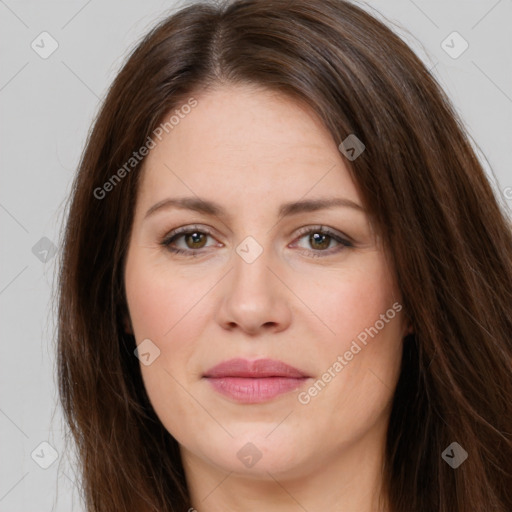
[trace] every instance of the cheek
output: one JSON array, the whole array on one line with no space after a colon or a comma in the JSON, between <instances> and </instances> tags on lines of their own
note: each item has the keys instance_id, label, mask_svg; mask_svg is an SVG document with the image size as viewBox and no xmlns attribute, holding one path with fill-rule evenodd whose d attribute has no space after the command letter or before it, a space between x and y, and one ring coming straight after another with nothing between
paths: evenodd
<instances>
[{"instance_id":1,"label":"cheek","mask_svg":"<svg viewBox=\"0 0 512 512\"><path fill-rule=\"evenodd\" d=\"M160 386L159 380L164 381L166 388L172 378L169 373L182 381L186 378L194 379L192 375L187 376L189 372L189 362L197 349L197 343L201 338L201 333L204 328L203 322L208 316L205 310L209 304L207 300L203 300L214 283L213 279L188 276L182 276L175 270L171 271L171 267L160 263L153 264L152 255L136 248L133 253L128 255L125 274L125 286L129 313L137 345L149 338L159 349L159 357L149 366L141 365L141 370L149 391Z\"/></svg>"},{"instance_id":2,"label":"cheek","mask_svg":"<svg viewBox=\"0 0 512 512\"><path fill-rule=\"evenodd\" d=\"M128 306L135 336L138 341L147 338L154 339L157 344L166 343L172 338L174 333L187 321L187 315L193 308L195 315L200 307L198 300L201 296L201 291L197 284L192 282L185 283L167 268L162 268L162 264L152 265L150 255L135 250L133 255L129 255L127 262L125 276L125 283Z\"/></svg>"},{"instance_id":3,"label":"cheek","mask_svg":"<svg viewBox=\"0 0 512 512\"><path fill-rule=\"evenodd\" d=\"M169 431L180 433L183 426L175 419L187 417L194 408L194 404L187 392L184 391L187 363L194 351L194 341L200 334L193 329L200 329L197 323L188 321L193 317L197 318L201 305L198 301L202 294L199 289L178 279L160 266L152 266L149 258L141 251L134 251L134 254L128 256L125 275L125 286L129 312L135 338L138 344L149 338L159 349L159 355L148 366L141 361L140 367L145 389L157 415Z\"/></svg>"},{"instance_id":4,"label":"cheek","mask_svg":"<svg viewBox=\"0 0 512 512\"><path fill-rule=\"evenodd\" d=\"M316 321L317 342L315 346L317 357L320 382L316 388L311 390L311 396L315 396L315 406L322 410L332 410L332 403L343 405L342 409L353 411L354 415L361 415L368 419L378 412L389 397L399 374L401 359L402 324L401 299L399 292L395 288L392 276L382 256L375 253L369 255L360 266L351 268L349 272L334 272L316 279L313 287L302 286L300 293L309 307L317 313L320 321ZM329 417L339 419L340 412L333 410Z\"/></svg>"},{"instance_id":5,"label":"cheek","mask_svg":"<svg viewBox=\"0 0 512 512\"><path fill-rule=\"evenodd\" d=\"M317 318L318 331L322 331L326 346L337 345L341 348L366 329L372 326L379 320L381 315L386 313L399 298L399 294L394 288L392 276L380 253L370 253L361 258L361 264L351 266L348 270L334 269L328 272L317 273L309 279L306 273L302 275L295 288L296 294Z\"/></svg>"}]
</instances>

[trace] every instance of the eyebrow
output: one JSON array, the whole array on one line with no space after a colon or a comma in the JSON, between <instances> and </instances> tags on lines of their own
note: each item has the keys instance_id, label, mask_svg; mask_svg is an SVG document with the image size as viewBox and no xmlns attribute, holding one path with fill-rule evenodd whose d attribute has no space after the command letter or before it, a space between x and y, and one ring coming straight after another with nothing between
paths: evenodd
<instances>
[{"instance_id":1,"label":"eyebrow","mask_svg":"<svg viewBox=\"0 0 512 512\"><path fill-rule=\"evenodd\" d=\"M202 199L195 197L183 197L179 198L168 198L158 202L151 207L146 213L144 219L158 211L171 208L186 209L213 216L229 218L229 213L219 204L212 201ZM346 198L334 197L295 201L282 204L279 209L278 216L283 217L337 207L347 207L365 213L365 209L360 205Z\"/></svg>"}]
</instances>

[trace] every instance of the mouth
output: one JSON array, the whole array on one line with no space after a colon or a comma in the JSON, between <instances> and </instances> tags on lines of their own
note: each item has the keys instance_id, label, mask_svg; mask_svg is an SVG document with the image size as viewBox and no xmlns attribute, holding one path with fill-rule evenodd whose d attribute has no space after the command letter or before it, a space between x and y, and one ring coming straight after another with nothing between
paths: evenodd
<instances>
[{"instance_id":1,"label":"mouth","mask_svg":"<svg viewBox=\"0 0 512 512\"><path fill-rule=\"evenodd\" d=\"M310 376L298 369L279 361L270 359L260 359L251 361L244 359L238 358L225 361L211 368L202 377L208 381L215 391L237 402L246 404L267 402L280 395L299 388Z\"/></svg>"}]
</instances>

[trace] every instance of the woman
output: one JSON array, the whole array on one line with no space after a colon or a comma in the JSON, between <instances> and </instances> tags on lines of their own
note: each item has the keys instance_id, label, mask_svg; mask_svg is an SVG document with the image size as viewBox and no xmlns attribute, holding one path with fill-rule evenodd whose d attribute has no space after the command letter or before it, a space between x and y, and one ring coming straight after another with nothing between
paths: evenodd
<instances>
[{"instance_id":1,"label":"woman","mask_svg":"<svg viewBox=\"0 0 512 512\"><path fill-rule=\"evenodd\" d=\"M438 84L403 41L365 11L343 0L234 1L219 7L195 3L161 22L138 46L113 83L91 133L74 186L63 244L59 317L59 385L64 411L78 449L87 511L334 510L404 512L510 512L512 508L512 318L512 241L510 223L502 212L458 118Z\"/></svg>"}]
</instances>

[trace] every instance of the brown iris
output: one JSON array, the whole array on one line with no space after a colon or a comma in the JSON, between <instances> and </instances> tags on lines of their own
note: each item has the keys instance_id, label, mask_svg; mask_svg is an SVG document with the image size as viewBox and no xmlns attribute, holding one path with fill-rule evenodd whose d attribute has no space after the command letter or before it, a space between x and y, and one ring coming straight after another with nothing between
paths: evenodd
<instances>
[{"instance_id":1,"label":"brown iris","mask_svg":"<svg viewBox=\"0 0 512 512\"><path fill-rule=\"evenodd\" d=\"M313 248L321 249L325 249L329 247L331 237L329 235L320 233L313 233L309 236L309 240Z\"/></svg>"},{"instance_id":2,"label":"brown iris","mask_svg":"<svg viewBox=\"0 0 512 512\"><path fill-rule=\"evenodd\" d=\"M195 232L184 235L187 246L191 249L201 249L206 241L207 235L203 233ZM187 243L191 240L191 244Z\"/></svg>"}]
</instances>

